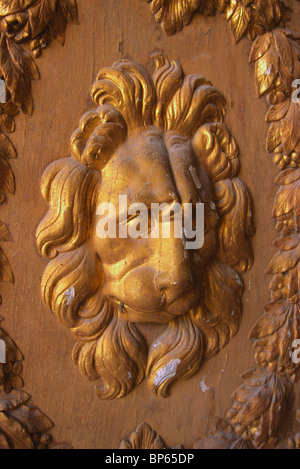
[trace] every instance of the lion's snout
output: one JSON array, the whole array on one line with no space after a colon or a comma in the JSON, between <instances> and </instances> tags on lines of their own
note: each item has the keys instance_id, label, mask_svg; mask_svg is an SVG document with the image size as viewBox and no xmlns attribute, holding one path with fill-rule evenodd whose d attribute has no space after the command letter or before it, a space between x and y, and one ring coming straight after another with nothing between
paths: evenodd
<instances>
[{"instance_id":1,"label":"lion's snout","mask_svg":"<svg viewBox=\"0 0 300 469\"><path fill-rule=\"evenodd\" d=\"M155 278L155 287L159 292L163 292L165 296L165 306L167 307L173 303L178 298L185 293L192 289L194 282L192 274L189 265L184 265L180 264L176 269L175 265L172 270L159 271Z\"/></svg>"},{"instance_id":2,"label":"lion's snout","mask_svg":"<svg viewBox=\"0 0 300 469\"><path fill-rule=\"evenodd\" d=\"M132 269L124 276L119 285L119 293L124 299L124 303L133 309L142 313L165 311L178 308L178 314L184 314L187 304L190 308L190 302L194 303L197 296L194 291L195 289L195 282L192 274L191 265L188 258L181 255L174 256L169 256L161 257L157 263L152 258L145 263Z\"/></svg>"}]
</instances>

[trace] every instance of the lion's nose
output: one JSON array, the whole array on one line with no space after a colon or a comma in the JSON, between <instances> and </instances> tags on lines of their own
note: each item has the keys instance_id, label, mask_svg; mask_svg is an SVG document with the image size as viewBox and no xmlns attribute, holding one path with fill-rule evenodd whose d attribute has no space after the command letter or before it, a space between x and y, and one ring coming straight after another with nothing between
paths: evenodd
<instances>
[{"instance_id":1,"label":"lion's nose","mask_svg":"<svg viewBox=\"0 0 300 469\"><path fill-rule=\"evenodd\" d=\"M181 266L176 273L174 270L169 272L161 272L156 276L155 280L156 288L160 290L160 291L164 290L168 303L170 303L187 291L191 289L193 285L193 277L190 270L187 266Z\"/></svg>"}]
</instances>

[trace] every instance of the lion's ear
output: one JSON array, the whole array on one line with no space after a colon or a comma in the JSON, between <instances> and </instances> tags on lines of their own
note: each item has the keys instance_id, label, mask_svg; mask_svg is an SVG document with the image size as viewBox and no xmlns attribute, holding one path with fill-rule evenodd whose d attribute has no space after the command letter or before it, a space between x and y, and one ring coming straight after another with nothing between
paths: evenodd
<instances>
[{"instance_id":1,"label":"lion's ear","mask_svg":"<svg viewBox=\"0 0 300 469\"><path fill-rule=\"evenodd\" d=\"M230 133L226 126L222 123L215 123L213 124L207 124L200 127L193 138L192 143L194 151L199 161L205 168L211 179L214 183L225 179L234 177L238 173L240 165L238 156L239 152L237 144L234 138Z\"/></svg>"},{"instance_id":2,"label":"lion's ear","mask_svg":"<svg viewBox=\"0 0 300 469\"><path fill-rule=\"evenodd\" d=\"M114 153L119 146L125 139L127 135L127 126L120 112L112 106L108 105L104 105L99 107L96 111L87 112L82 118L78 127L73 134L71 138L71 149L73 157L89 167L100 170L100 171L105 167L112 157Z\"/></svg>"},{"instance_id":3,"label":"lion's ear","mask_svg":"<svg viewBox=\"0 0 300 469\"><path fill-rule=\"evenodd\" d=\"M199 162L203 165L214 185L215 202L220 219L218 234L219 242L218 257L223 263L235 268L239 273L246 272L253 265L253 252L249 238L253 236L255 232L253 217L253 206L251 197L248 189L241 179L236 177L239 170L238 146L235 140L223 123L206 124L199 128L192 141L193 149Z\"/></svg>"}]
</instances>

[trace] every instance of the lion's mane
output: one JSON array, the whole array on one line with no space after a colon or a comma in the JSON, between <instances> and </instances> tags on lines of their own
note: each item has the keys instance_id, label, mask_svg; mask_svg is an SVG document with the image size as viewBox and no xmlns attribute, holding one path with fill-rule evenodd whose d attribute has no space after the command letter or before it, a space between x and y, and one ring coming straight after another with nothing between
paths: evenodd
<instances>
[{"instance_id":1,"label":"lion's mane","mask_svg":"<svg viewBox=\"0 0 300 469\"><path fill-rule=\"evenodd\" d=\"M249 238L253 235L252 204L247 187L237 176L239 165L237 144L223 123L225 112L225 98L203 77L196 75L184 76L180 66L162 55L155 55L156 66L153 78L137 64L127 60L118 61L112 67L101 70L91 90L92 97L98 108L85 114L71 139L72 157L56 161L47 168L42 178L42 193L49 206L49 210L37 230L37 244L40 251L49 261L42 280L42 293L45 302L65 326L72 330L78 341L73 353L74 360L84 374L92 380L101 379L97 388L100 398L112 399L124 396L147 376L150 387L160 395L165 396L173 379L189 377L197 371L203 359L212 358L238 330L242 313L241 300L243 285L240 275L252 266L253 256ZM174 151L193 151L213 183L214 199L219 217L216 254L206 267L202 286L203 298L196 309L170 322L162 336L148 349L145 339L134 324L126 321L102 293L104 279L100 260L89 243L93 218L101 185L101 171L130 133L154 126L167 137L171 135L174 142Z\"/></svg>"}]
</instances>

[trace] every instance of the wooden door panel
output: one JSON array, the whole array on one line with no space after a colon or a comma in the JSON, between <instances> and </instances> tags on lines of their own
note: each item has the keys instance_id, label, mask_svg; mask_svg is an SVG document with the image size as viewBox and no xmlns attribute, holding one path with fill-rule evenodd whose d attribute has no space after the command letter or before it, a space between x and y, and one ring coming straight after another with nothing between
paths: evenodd
<instances>
[{"instance_id":1,"label":"wooden door panel","mask_svg":"<svg viewBox=\"0 0 300 469\"><path fill-rule=\"evenodd\" d=\"M296 434L299 428L296 418L299 400L296 363L284 355L298 335L297 240L297 185L299 142L299 105L291 98L292 80L299 78L299 41L280 28L299 28L300 4L290 0L290 18L272 2L273 16L264 15L264 6L258 19L250 7L244 14L235 9L228 23L224 14L204 15L200 3L198 13L190 9L184 17L186 25L179 31L181 23L168 8L161 13L165 24L159 23L151 10L152 5L138 0L89 1L77 0L79 26L74 1L60 2L60 9L49 10L42 25L35 24L36 13L29 1L22 10L17 29L25 34L21 45L15 46L15 35L2 20L2 69L10 95L21 111L14 119L16 128L9 137L16 149L17 159L9 159L16 185L15 195L11 184L1 181L8 200L1 205L1 219L7 227L12 240L1 245L7 259L3 257L3 280L10 280L13 272L14 283L1 283L3 328L15 342L24 355L22 377L25 383L24 390L32 396L32 401L54 424L51 433L55 442L62 442L77 448L111 448L144 446L148 444L171 447L182 445L186 448L221 445L213 423L216 417L224 418L230 409L226 424L227 440L222 442L225 446L238 445L275 446L278 437L280 447L286 447L288 438ZM255 258L252 268L243 274L242 318L236 335L211 360L204 360L199 370L189 380L175 380L166 398L156 395L146 378L119 399L101 400L95 391L96 382L89 382L72 362L71 355L76 339L52 313L41 297L41 281L49 260L43 258L37 247L35 231L49 208L41 193L41 177L50 164L71 156L70 138L85 113L104 103L92 101L90 91L99 71L121 59L140 65L145 80L154 83L153 53L163 54L182 68L185 78L192 74L204 76L224 96L226 103L225 125L238 144L240 168L238 176L247 186L252 199L256 235L250 239ZM21 447L52 445L46 434L51 426L46 418L39 419L40 425L31 429L24 423L29 413L38 421L38 411L30 409L24 395L19 394L11 416L25 426L26 434ZM20 374L21 354L10 344L9 362L15 363L13 372L8 364L5 373L6 388L1 395L7 394L22 384L16 377ZM143 321L137 327L149 346L164 332L166 324ZM18 68L14 83L4 65L4 49L24 55L16 61L24 67L23 76ZM273 305L267 308L267 313L249 340L249 334L264 312L263 306L270 302L270 281ZM254 394L267 399L263 414L256 413ZM116 138L128 142L129 128L139 129L128 113L126 124L127 134ZM16 435L2 441L3 446L20 446ZM49 36L54 33L60 42L68 18L64 48ZM272 211L278 189L276 221L279 234L275 232ZM29 85L31 81L34 111L30 116ZM10 120L0 121L1 132L7 133ZM80 154L84 154L82 145L91 134L82 132ZM247 38L247 30L252 34L259 34L256 44ZM0 432L8 415L1 408ZM266 267L273 255L272 276L266 273ZM5 160L2 165L7 178L12 178ZM278 421L272 421L270 436L266 427L276 413ZM253 342L256 338L256 348L262 346L261 354L254 354ZM184 131L176 129L180 135L191 141L194 134L184 135ZM127 101L121 110L122 116L130 109ZM159 89L156 85L152 100L158 100ZM12 151L8 143L0 140L8 153ZM262 369L246 376L245 371L254 368ZM242 374L248 387L234 393L243 385ZM283 239L274 246L271 241L279 236ZM236 401L243 401L247 391L246 403L237 406ZM279 74L286 84L284 90L278 78ZM270 126L268 147L266 151L266 135ZM69 203L62 203L62 209L68 211ZM225 295L221 303L225 308L228 301ZM165 136L168 130L164 127L158 130ZM9 236L3 227L3 242ZM138 426L146 421L155 434L146 426ZM37 65L41 80L29 80L37 77ZM123 340L127 333L123 328L120 334ZM217 437L213 440L205 440L211 434ZM278 153L273 164L273 149ZM232 393L236 399L232 411ZM68 5L68 10L61 11L62 5ZM249 64L251 46L253 63ZM121 371L116 364L116 377ZM273 182L280 172L277 185ZM281 132L275 128L279 121ZM229 254L232 241L226 248ZM264 96L258 98L258 89Z\"/></svg>"}]
</instances>

